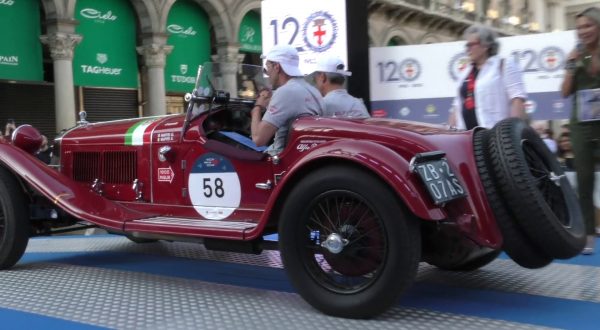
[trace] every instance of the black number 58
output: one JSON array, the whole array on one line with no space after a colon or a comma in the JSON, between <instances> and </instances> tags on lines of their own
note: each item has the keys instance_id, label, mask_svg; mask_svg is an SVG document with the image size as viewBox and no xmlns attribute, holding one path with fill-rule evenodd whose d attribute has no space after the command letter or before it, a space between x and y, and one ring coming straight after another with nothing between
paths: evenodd
<instances>
[{"instance_id":1,"label":"black number 58","mask_svg":"<svg viewBox=\"0 0 600 330\"><path fill-rule=\"evenodd\" d=\"M214 191L215 196L219 198L223 198L224 194L223 182L221 178L216 178L214 181L214 189L211 183L211 178L204 178L203 181L203 188L205 197L210 198L212 197Z\"/></svg>"}]
</instances>

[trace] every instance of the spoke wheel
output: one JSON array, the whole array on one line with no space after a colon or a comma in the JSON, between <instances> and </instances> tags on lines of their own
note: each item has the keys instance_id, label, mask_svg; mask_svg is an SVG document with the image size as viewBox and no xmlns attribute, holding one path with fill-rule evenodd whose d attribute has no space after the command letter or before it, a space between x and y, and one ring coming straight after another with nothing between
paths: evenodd
<instances>
[{"instance_id":1,"label":"spoke wheel","mask_svg":"<svg viewBox=\"0 0 600 330\"><path fill-rule=\"evenodd\" d=\"M358 168L337 166L328 166L312 172L301 180L292 190L285 200L279 223L279 234L282 262L291 282L301 296L314 307L327 314L350 318L368 318L379 314L395 303L400 295L414 280L420 258L421 247L418 221L411 216L393 191L377 177Z\"/></svg>"},{"instance_id":2,"label":"spoke wheel","mask_svg":"<svg viewBox=\"0 0 600 330\"><path fill-rule=\"evenodd\" d=\"M302 261L312 276L330 290L342 293L351 293L359 291L377 280L385 257L387 243L382 222L361 196L349 191L330 191L316 197L309 209L311 211L305 234L306 239L306 252ZM327 248L328 244L328 238L340 246Z\"/></svg>"},{"instance_id":3,"label":"spoke wheel","mask_svg":"<svg viewBox=\"0 0 600 330\"><path fill-rule=\"evenodd\" d=\"M555 183L560 178L552 170L551 165L545 163L544 160L543 155L537 152L533 143L527 139L522 142L522 148L527 164L534 179L535 185L546 202L562 225L566 227L570 226L571 220L563 193L561 187Z\"/></svg>"}]
</instances>

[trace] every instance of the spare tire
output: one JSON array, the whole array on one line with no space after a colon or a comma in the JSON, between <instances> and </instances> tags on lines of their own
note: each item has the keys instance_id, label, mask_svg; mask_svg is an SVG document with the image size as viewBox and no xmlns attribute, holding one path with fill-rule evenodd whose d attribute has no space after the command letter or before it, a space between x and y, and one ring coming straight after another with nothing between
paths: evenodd
<instances>
[{"instance_id":1,"label":"spare tire","mask_svg":"<svg viewBox=\"0 0 600 330\"><path fill-rule=\"evenodd\" d=\"M525 234L516 222L515 217L505 204L498 193L493 175L489 170L489 150L488 146L490 138L493 133L489 130L477 130L474 134L473 140L474 154L478 170L487 198L489 204L503 237L503 243L502 248L511 259L522 267L534 269L543 267L552 262L553 258L549 257L542 253L538 247L533 245Z\"/></svg>"},{"instance_id":2,"label":"spare tire","mask_svg":"<svg viewBox=\"0 0 600 330\"><path fill-rule=\"evenodd\" d=\"M544 254L554 258L565 259L573 257L580 253L584 246L586 237L583 219L575 193L569 183L555 155L552 154L538 134L522 120L515 118L510 118L501 121L493 128L489 143L490 163L493 169L497 187L520 227L531 241Z\"/></svg>"}]
</instances>

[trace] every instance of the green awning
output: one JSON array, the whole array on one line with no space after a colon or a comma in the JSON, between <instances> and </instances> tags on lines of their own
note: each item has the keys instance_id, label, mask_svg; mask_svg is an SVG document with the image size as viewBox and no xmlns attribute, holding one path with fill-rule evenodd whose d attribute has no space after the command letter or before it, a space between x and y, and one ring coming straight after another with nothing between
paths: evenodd
<instances>
[{"instance_id":1,"label":"green awning","mask_svg":"<svg viewBox=\"0 0 600 330\"><path fill-rule=\"evenodd\" d=\"M101 1L89 0L78 0L76 4L75 18L80 22L75 31L84 38L75 49L73 64L74 81L75 85L84 86L138 88L138 68L136 48L136 25L135 14L128 1L118 0L105 0Z\"/></svg>"},{"instance_id":2,"label":"green awning","mask_svg":"<svg viewBox=\"0 0 600 330\"><path fill-rule=\"evenodd\" d=\"M39 39L40 33L40 16L39 1L35 0L9 0L0 2L0 79L39 81L43 81L42 45Z\"/></svg>"},{"instance_id":3,"label":"green awning","mask_svg":"<svg viewBox=\"0 0 600 330\"><path fill-rule=\"evenodd\" d=\"M240 50L242 51L254 53L262 53L262 45L261 22L261 18L259 14L250 10L244 17L241 23L239 33Z\"/></svg>"},{"instance_id":4,"label":"green awning","mask_svg":"<svg viewBox=\"0 0 600 330\"><path fill-rule=\"evenodd\" d=\"M190 1L177 1L171 9L167 21L167 31L170 35L167 41L167 45L172 45L173 49L170 55L168 55L165 71L165 86L167 91L174 92L190 92L193 90L198 66L206 62L210 61L211 50L210 29L210 24L207 14L196 4Z\"/></svg>"}]
</instances>

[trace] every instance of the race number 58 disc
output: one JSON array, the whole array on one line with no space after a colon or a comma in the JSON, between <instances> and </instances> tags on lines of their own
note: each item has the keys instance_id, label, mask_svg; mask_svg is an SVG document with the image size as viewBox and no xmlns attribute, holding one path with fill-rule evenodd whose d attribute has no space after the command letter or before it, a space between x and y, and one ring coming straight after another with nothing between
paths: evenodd
<instances>
[{"instance_id":1,"label":"race number 58 disc","mask_svg":"<svg viewBox=\"0 0 600 330\"><path fill-rule=\"evenodd\" d=\"M200 215L207 219L214 220L219 220L227 218L239 207L241 198L241 189L239 177L230 161L226 158L220 155L213 153L208 153L197 159L192 167L188 182L190 198L195 209Z\"/></svg>"}]
</instances>

